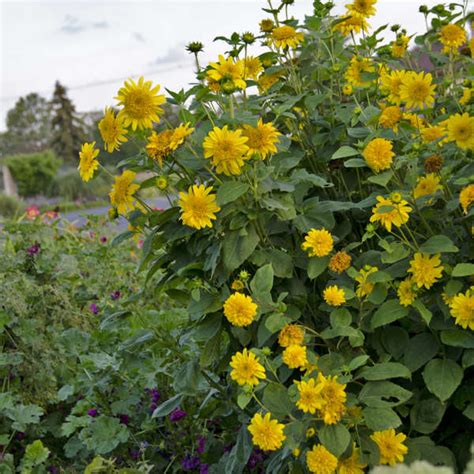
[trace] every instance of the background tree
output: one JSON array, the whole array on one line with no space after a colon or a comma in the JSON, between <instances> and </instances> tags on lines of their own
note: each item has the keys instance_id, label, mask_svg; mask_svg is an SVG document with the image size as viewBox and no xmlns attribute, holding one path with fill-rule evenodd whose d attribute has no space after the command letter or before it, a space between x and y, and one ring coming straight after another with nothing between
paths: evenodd
<instances>
[{"instance_id":1,"label":"background tree","mask_svg":"<svg viewBox=\"0 0 474 474\"><path fill-rule=\"evenodd\" d=\"M67 89L57 81L55 87L51 103L52 113L52 133L51 146L58 156L68 163L77 163L79 153L84 137L84 126L82 121L76 112L75 107L71 100L67 96Z\"/></svg>"}]
</instances>

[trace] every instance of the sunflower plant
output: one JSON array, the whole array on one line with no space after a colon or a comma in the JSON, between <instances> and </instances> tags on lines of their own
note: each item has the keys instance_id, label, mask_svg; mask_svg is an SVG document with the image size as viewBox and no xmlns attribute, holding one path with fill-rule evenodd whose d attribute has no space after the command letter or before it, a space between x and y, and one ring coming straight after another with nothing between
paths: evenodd
<instances>
[{"instance_id":1,"label":"sunflower plant","mask_svg":"<svg viewBox=\"0 0 474 474\"><path fill-rule=\"evenodd\" d=\"M160 287L174 300L187 306L190 321L180 338L197 341L198 352L180 370L184 390L165 405L170 410L187 398L200 401L197 417L207 420L208 437L216 455L206 461L210 472L241 472L259 464L268 472L296 472L359 474L374 466L425 461L461 470L467 463L473 428L474 301L472 251L474 112L471 96L474 77L474 46L467 3L420 7L428 31L411 35L399 25L372 30L369 23L376 12L376 0L354 0L340 17L333 15L333 3L314 0L313 10L301 24L290 15L288 0L268 7L259 32L219 37L228 50L207 66L199 65L200 42L187 47L196 56L197 81L189 90L169 91L168 105L177 111L178 122L170 122L162 112L159 88L144 79L127 81L118 94L117 112L106 108L105 125L99 126L107 153L125 140L134 141L141 151L119 164L123 170L110 193L114 212L125 215L134 229L146 235L140 267L149 276L161 271ZM167 210L153 210L141 196L148 187L159 190L170 202ZM89 177L95 160L107 160L88 146L84 153L84 175Z\"/></svg>"}]
</instances>

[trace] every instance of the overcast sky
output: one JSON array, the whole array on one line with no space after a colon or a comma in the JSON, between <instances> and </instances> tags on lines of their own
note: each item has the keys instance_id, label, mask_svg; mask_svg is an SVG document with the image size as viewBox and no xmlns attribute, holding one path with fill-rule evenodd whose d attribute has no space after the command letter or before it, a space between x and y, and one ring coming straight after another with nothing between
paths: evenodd
<instances>
[{"instance_id":1,"label":"overcast sky","mask_svg":"<svg viewBox=\"0 0 474 474\"><path fill-rule=\"evenodd\" d=\"M69 93L79 111L97 110L114 104L113 98L125 77L142 75L172 90L177 90L194 80L192 57L183 48L188 42L197 40L203 42L205 47L202 64L215 59L225 48L225 44L211 41L218 35L229 35L234 31L258 31L258 22L268 15L260 10L267 5L265 0L106 0L99 1L85 0L14 1L0 0L0 130L4 130L6 113L14 104L18 97L33 91L50 98L55 80L59 80L69 89ZM423 17L417 10L421 3L432 5L440 2L434 0L378 0L378 13L371 23L375 27L388 22L404 24L409 33L421 32L425 29ZM296 0L290 11L296 17L301 19L312 10L312 0ZM348 0L335 0L337 13L342 13Z\"/></svg>"}]
</instances>

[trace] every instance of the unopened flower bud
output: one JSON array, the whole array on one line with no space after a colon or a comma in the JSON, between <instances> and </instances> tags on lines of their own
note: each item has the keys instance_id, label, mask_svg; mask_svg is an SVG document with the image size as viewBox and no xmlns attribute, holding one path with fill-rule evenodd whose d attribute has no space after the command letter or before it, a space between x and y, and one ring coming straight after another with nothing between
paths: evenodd
<instances>
[{"instance_id":1,"label":"unopened flower bud","mask_svg":"<svg viewBox=\"0 0 474 474\"><path fill-rule=\"evenodd\" d=\"M203 51L203 45L201 42L195 41L197 42L191 42L187 45L186 46L186 50L191 53L193 53L195 54L200 52Z\"/></svg>"}]
</instances>

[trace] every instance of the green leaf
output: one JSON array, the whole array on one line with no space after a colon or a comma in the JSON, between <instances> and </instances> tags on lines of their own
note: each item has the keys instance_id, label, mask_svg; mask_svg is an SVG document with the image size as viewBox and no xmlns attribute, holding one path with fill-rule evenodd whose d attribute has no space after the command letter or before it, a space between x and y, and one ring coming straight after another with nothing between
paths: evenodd
<instances>
[{"instance_id":1,"label":"green leaf","mask_svg":"<svg viewBox=\"0 0 474 474\"><path fill-rule=\"evenodd\" d=\"M348 309L343 308L339 308L334 310L330 314L330 321L333 328L339 327L350 326L352 320L352 316Z\"/></svg>"},{"instance_id":2,"label":"green leaf","mask_svg":"<svg viewBox=\"0 0 474 474\"><path fill-rule=\"evenodd\" d=\"M274 272L271 264L268 264L258 269L250 283L250 287L253 293L258 301L271 302L271 297L270 292L273 286Z\"/></svg>"},{"instance_id":3,"label":"green leaf","mask_svg":"<svg viewBox=\"0 0 474 474\"><path fill-rule=\"evenodd\" d=\"M269 410L272 414L278 418L284 418L290 414L294 406L289 397L287 389L281 385L272 383L268 385L265 389L263 393L263 403Z\"/></svg>"},{"instance_id":4,"label":"green leaf","mask_svg":"<svg viewBox=\"0 0 474 474\"><path fill-rule=\"evenodd\" d=\"M152 415L152 418L157 418L166 416L172 412L176 408L180 405L184 395L178 394L173 397L162 403L155 409Z\"/></svg>"},{"instance_id":5,"label":"green leaf","mask_svg":"<svg viewBox=\"0 0 474 474\"><path fill-rule=\"evenodd\" d=\"M237 398L237 403L239 407L240 407L243 411L252 398L252 395L248 393L240 392Z\"/></svg>"},{"instance_id":6,"label":"green leaf","mask_svg":"<svg viewBox=\"0 0 474 474\"><path fill-rule=\"evenodd\" d=\"M264 321L265 326L271 334L273 334L281 330L286 324L291 322L291 319L281 313L275 313L266 317L265 322Z\"/></svg>"},{"instance_id":7,"label":"green leaf","mask_svg":"<svg viewBox=\"0 0 474 474\"><path fill-rule=\"evenodd\" d=\"M74 394L74 387L71 385L64 385L58 392L58 399L59 401L63 401L67 399L70 396Z\"/></svg>"},{"instance_id":8,"label":"green leaf","mask_svg":"<svg viewBox=\"0 0 474 474\"><path fill-rule=\"evenodd\" d=\"M447 400L454 392L461 382L463 377L463 370L455 361L448 359L434 359L427 364L423 372L423 378L429 391L438 397L443 402Z\"/></svg>"},{"instance_id":9,"label":"green leaf","mask_svg":"<svg viewBox=\"0 0 474 474\"><path fill-rule=\"evenodd\" d=\"M359 394L359 400L368 406L376 408L394 407L403 404L411 398L413 394L409 391L394 383L387 381L377 381L373 382L369 382L365 384Z\"/></svg>"},{"instance_id":10,"label":"green leaf","mask_svg":"<svg viewBox=\"0 0 474 474\"><path fill-rule=\"evenodd\" d=\"M377 175L369 176L366 180L370 182L379 185L379 186L386 187L389 182L392 178L393 177L393 173L390 169Z\"/></svg>"},{"instance_id":11,"label":"green leaf","mask_svg":"<svg viewBox=\"0 0 474 474\"><path fill-rule=\"evenodd\" d=\"M241 236L241 231L231 231L224 237L223 252L223 262L225 267L229 273L238 268L241 264L245 262L255 249L259 241L258 235L253 225L249 225L246 234Z\"/></svg>"},{"instance_id":12,"label":"green leaf","mask_svg":"<svg viewBox=\"0 0 474 474\"><path fill-rule=\"evenodd\" d=\"M452 272L452 276L455 277L459 277L470 276L474 275L474 264L470 263L458 263L454 268Z\"/></svg>"},{"instance_id":13,"label":"green leaf","mask_svg":"<svg viewBox=\"0 0 474 474\"><path fill-rule=\"evenodd\" d=\"M408 368L400 363L388 362L383 362L375 365L371 367L364 367L359 373L357 378L364 378L369 381L382 380L393 378L401 377L411 379L411 374Z\"/></svg>"},{"instance_id":14,"label":"green leaf","mask_svg":"<svg viewBox=\"0 0 474 474\"><path fill-rule=\"evenodd\" d=\"M247 463L253 449L253 446L250 438L250 434L246 425L243 425L240 429L239 433L237 437L236 443L230 452L226 462L225 467L222 472L230 474L238 474L242 473Z\"/></svg>"},{"instance_id":15,"label":"green leaf","mask_svg":"<svg viewBox=\"0 0 474 474\"><path fill-rule=\"evenodd\" d=\"M417 335L410 339L406 347L403 362L413 373L424 365L436 355L439 349L439 345L434 336L430 333L425 332Z\"/></svg>"},{"instance_id":16,"label":"green leaf","mask_svg":"<svg viewBox=\"0 0 474 474\"><path fill-rule=\"evenodd\" d=\"M360 153L359 151L349 146L342 146L334 153L333 154L330 159L333 160L359 155Z\"/></svg>"},{"instance_id":17,"label":"green leaf","mask_svg":"<svg viewBox=\"0 0 474 474\"><path fill-rule=\"evenodd\" d=\"M352 158L354 159L350 159L344 162L344 167L347 168L354 168L367 167L367 163L363 159L359 158Z\"/></svg>"},{"instance_id":18,"label":"green leaf","mask_svg":"<svg viewBox=\"0 0 474 474\"><path fill-rule=\"evenodd\" d=\"M474 402L471 402L463 412L463 415L470 419L470 420L474 421Z\"/></svg>"},{"instance_id":19,"label":"green leaf","mask_svg":"<svg viewBox=\"0 0 474 474\"><path fill-rule=\"evenodd\" d=\"M449 253L458 252L459 250L453 243L450 238L444 235L436 235L427 240L425 243L420 246L420 251L424 253L430 254L443 253Z\"/></svg>"},{"instance_id":20,"label":"green leaf","mask_svg":"<svg viewBox=\"0 0 474 474\"><path fill-rule=\"evenodd\" d=\"M246 183L243 183L239 181L226 181L222 183L217 191L216 201L219 206L224 206L224 205L234 201L247 192L250 186Z\"/></svg>"},{"instance_id":21,"label":"green leaf","mask_svg":"<svg viewBox=\"0 0 474 474\"><path fill-rule=\"evenodd\" d=\"M418 401L414 406L410 412L410 420L412 429L424 434L430 434L437 428L443 417L446 409L446 404L441 403L438 399L434 398Z\"/></svg>"},{"instance_id":22,"label":"green leaf","mask_svg":"<svg viewBox=\"0 0 474 474\"><path fill-rule=\"evenodd\" d=\"M337 424L333 425L326 425L321 428L318 432L318 436L324 446L333 454L338 457L345 452L349 445L351 441L351 437L349 431L341 424Z\"/></svg>"},{"instance_id":23,"label":"green leaf","mask_svg":"<svg viewBox=\"0 0 474 474\"><path fill-rule=\"evenodd\" d=\"M308 270L308 276L310 279L314 279L324 272L327 267L330 257L326 256L327 257L311 257L309 260L308 267L307 272Z\"/></svg>"},{"instance_id":24,"label":"green leaf","mask_svg":"<svg viewBox=\"0 0 474 474\"><path fill-rule=\"evenodd\" d=\"M44 446L41 440L36 440L27 446L25 452L25 456L23 460L27 463L29 467L36 466L45 462L49 456L50 451Z\"/></svg>"},{"instance_id":25,"label":"green leaf","mask_svg":"<svg viewBox=\"0 0 474 474\"><path fill-rule=\"evenodd\" d=\"M449 330L441 331L441 341L445 344L449 346L460 347L470 349L474 349L474 335L466 330L458 329L451 329Z\"/></svg>"},{"instance_id":26,"label":"green leaf","mask_svg":"<svg viewBox=\"0 0 474 474\"><path fill-rule=\"evenodd\" d=\"M100 416L93 421L90 425L82 430L79 437L85 444L88 449L98 454L106 454L112 451L118 446L128 440L129 436L129 432L125 425L121 423L119 419L106 416Z\"/></svg>"},{"instance_id":27,"label":"green leaf","mask_svg":"<svg viewBox=\"0 0 474 474\"><path fill-rule=\"evenodd\" d=\"M382 431L387 429L396 428L401 425L401 421L399 417L392 408L376 408L368 407L363 409L362 413L368 428L373 431Z\"/></svg>"},{"instance_id":28,"label":"green leaf","mask_svg":"<svg viewBox=\"0 0 474 474\"><path fill-rule=\"evenodd\" d=\"M12 428L18 431L26 431L28 425L33 424L38 424L43 413L43 409L36 405L32 404L30 405L18 405L13 408L8 409L6 412L7 417L14 421L12 424Z\"/></svg>"},{"instance_id":29,"label":"green leaf","mask_svg":"<svg viewBox=\"0 0 474 474\"><path fill-rule=\"evenodd\" d=\"M266 263L271 263L275 276L282 278L292 278L294 265L292 256L279 249L262 249L254 252L251 258L252 262L259 267L263 266Z\"/></svg>"},{"instance_id":30,"label":"green leaf","mask_svg":"<svg viewBox=\"0 0 474 474\"><path fill-rule=\"evenodd\" d=\"M400 319L408 315L408 310L403 306L397 300L389 300L382 304L373 315L371 322L371 326L374 330L376 328Z\"/></svg>"}]
</instances>

